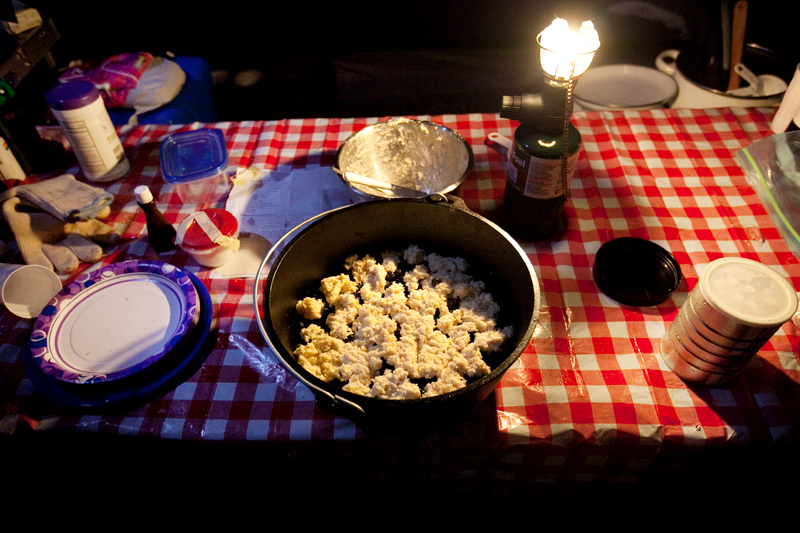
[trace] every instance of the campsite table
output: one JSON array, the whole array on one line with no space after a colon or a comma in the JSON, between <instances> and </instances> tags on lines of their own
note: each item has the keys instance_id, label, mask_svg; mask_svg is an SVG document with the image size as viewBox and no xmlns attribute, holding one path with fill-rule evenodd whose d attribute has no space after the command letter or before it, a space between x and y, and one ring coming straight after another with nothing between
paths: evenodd
<instances>
[{"instance_id":1,"label":"campsite table","mask_svg":"<svg viewBox=\"0 0 800 533\"><path fill-rule=\"evenodd\" d=\"M252 278L219 279L180 250L157 255L147 241L144 217L133 196L135 185L147 184L169 221L176 224L200 206L184 203L160 175L159 144L170 133L203 127L222 129L227 143L230 174L252 167L267 171L265 179L303 169L330 170L336 149L352 132L390 117L294 119L206 124L125 126L118 130L133 168L126 178L102 186L115 195L110 223L123 235L121 244L111 249L100 265L129 260L161 260L189 270L206 285L213 301L217 341L200 370L172 390L141 405L101 411L64 406L38 393L26 376L23 352L34 322L0 311L0 433L16 435L97 436L109 442L241 444L240 470L249 458L270 449L281 450L258 465L273 476L298 477L350 467L369 480L415 483L435 493L522 497L555 491L577 491L596 485L709 476L727 469L729 464L760 471L766 460L771 468L797 440L800 417L798 330L792 322L785 324L736 378L718 387L691 386L672 373L660 356L658 344L707 263L721 257L745 257L765 263L800 288L800 266L733 158L735 152L770 134L773 108L576 112L573 118L584 142L566 209L568 224L565 234L554 242L520 243L535 269L542 291L541 312L533 340L482 405L430 431L371 435L351 421L321 410L311 393L272 356L255 320ZM673 253L684 275L678 290L663 304L640 308L621 305L599 291L592 277L593 257L602 243L625 235L651 240ZM506 180L506 150L486 139L493 131L512 138L516 123L491 114L420 116L456 130L470 143L475 165L459 193L471 210L496 220ZM738 450L767 449L746 464ZM41 135L57 137L57 129L42 128Z\"/></svg>"}]
</instances>

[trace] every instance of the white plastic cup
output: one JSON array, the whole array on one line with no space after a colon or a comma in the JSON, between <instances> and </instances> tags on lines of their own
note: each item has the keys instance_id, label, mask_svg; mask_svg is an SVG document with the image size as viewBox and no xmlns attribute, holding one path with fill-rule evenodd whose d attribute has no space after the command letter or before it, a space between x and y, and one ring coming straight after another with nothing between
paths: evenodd
<instances>
[{"instance_id":1,"label":"white plastic cup","mask_svg":"<svg viewBox=\"0 0 800 533\"><path fill-rule=\"evenodd\" d=\"M86 178L95 182L109 182L123 177L130 171L130 166L119 138L99 92L91 82L77 80L57 85L48 91L46 97L48 104L69 142Z\"/></svg>"},{"instance_id":2,"label":"white plastic cup","mask_svg":"<svg viewBox=\"0 0 800 533\"><path fill-rule=\"evenodd\" d=\"M771 126L773 133L784 133L787 129L793 120L796 125L800 126L800 64L798 64L792 79L784 95L781 103L773 119Z\"/></svg>"},{"instance_id":3,"label":"white plastic cup","mask_svg":"<svg viewBox=\"0 0 800 533\"><path fill-rule=\"evenodd\" d=\"M735 376L781 326L796 314L798 307L798 295L791 284L773 269L756 261L739 257L723 257L706 265L697 283L662 339L661 354L666 364L682 379L707 385L721 384ZM707 331L714 333L706 338Z\"/></svg>"},{"instance_id":4,"label":"white plastic cup","mask_svg":"<svg viewBox=\"0 0 800 533\"><path fill-rule=\"evenodd\" d=\"M62 288L61 280L54 272L45 267L38 265L25 265L0 263L0 294L2 302L11 313L22 318L37 318L44 308Z\"/></svg>"}]
</instances>

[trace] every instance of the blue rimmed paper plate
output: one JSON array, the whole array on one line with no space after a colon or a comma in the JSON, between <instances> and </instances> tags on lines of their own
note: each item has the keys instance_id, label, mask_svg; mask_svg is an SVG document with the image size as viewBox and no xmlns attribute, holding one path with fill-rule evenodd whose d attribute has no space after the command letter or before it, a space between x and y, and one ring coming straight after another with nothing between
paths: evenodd
<instances>
[{"instance_id":1,"label":"blue rimmed paper plate","mask_svg":"<svg viewBox=\"0 0 800 533\"><path fill-rule=\"evenodd\" d=\"M103 383L131 376L157 362L179 345L198 320L198 298L196 289L187 273L172 265L155 261L126 261L112 264L84 274L68 285L45 307L34 325L29 345L32 360L45 375L64 383L77 384Z\"/></svg>"},{"instance_id":2,"label":"blue rimmed paper plate","mask_svg":"<svg viewBox=\"0 0 800 533\"><path fill-rule=\"evenodd\" d=\"M36 390L48 398L64 405L95 410L134 408L162 396L196 373L202 366L216 344L217 332L214 326L211 297L205 285L195 276L188 271L184 273L191 279L198 294L199 319L197 323L177 346L166 356L144 369L128 377L107 382L101 382L90 385L69 383L54 378L44 373L31 355L30 346L26 353L25 364L27 373Z\"/></svg>"}]
</instances>

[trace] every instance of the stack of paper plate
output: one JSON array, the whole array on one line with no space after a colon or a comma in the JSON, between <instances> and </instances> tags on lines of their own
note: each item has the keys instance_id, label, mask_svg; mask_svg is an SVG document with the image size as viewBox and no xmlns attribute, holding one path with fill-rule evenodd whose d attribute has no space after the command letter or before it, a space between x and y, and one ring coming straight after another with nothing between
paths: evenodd
<instances>
[{"instance_id":1,"label":"stack of paper plate","mask_svg":"<svg viewBox=\"0 0 800 533\"><path fill-rule=\"evenodd\" d=\"M37 388L53 399L73 405L96 406L119 402L151 399L154 393L163 393L187 377L184 372L207 357L206 346L211 336L212 306L207 289L194 275L172 265L155 261L126 261L112 264L82 275L63 289L42 312L34 325L26 361L30 376Z\"/></svg>"},{"instance_id":2,"label":"stack of paper plate","mask_svg":"<svg viewBox=\"0 0 800 533\"><path fill-rule=\"evenodd\" d=\"M656 69L635 65L622 64L591 67L579 78L574 90L575 107L585 110L631 110L654 109L666 107L676 99L678 92L678 86L674 78Z\"/></svg>"}]
</instances>

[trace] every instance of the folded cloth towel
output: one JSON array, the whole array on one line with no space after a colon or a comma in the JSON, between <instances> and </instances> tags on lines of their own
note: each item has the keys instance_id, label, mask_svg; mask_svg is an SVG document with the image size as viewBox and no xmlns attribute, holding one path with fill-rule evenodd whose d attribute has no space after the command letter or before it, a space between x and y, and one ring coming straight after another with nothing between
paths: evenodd
<instances>
[{"instance_id":1,"label":"folded cloth towel","mask_svg":"<svg viewBox=\"0 0 800 533\"><path fill-rule=\"evenodd\" d=\"M19 197L29 204L51 214L63 222L74 222L97 217L101 212L107 213L114 197L103 189L79 181L69 174L66 174L35 183L16 186L0 194L0 204L13 197Z\"/></svg>"}]
</instances>

